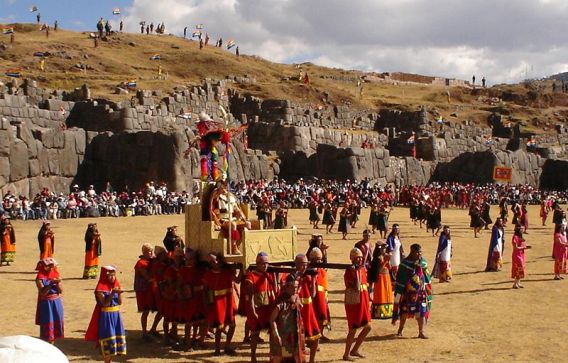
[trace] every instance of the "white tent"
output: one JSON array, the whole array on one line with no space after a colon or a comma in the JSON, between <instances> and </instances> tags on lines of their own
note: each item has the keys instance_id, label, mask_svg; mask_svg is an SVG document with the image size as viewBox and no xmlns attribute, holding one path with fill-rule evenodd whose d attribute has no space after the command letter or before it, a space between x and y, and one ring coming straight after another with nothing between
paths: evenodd
<instances>
[{"instance_id":1,"label":"white tent","mask_svg":"<svg viewBox=\"0 0 568 363\"><path fill-rule=\"evenodd\" d=\"M69 362L65 355L56 347L40 339L22 335L12 336L0 337L0 362L5 363L43 363L47 362L54 363L69 363Z\"/></svg>"}]
</instances>

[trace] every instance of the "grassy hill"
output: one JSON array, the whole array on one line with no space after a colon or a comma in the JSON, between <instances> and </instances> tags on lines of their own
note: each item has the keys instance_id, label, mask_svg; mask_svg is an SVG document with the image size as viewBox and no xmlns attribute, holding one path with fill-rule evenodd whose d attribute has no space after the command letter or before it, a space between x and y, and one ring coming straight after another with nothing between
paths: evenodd
<instances>
[{"instance_id":1,"label":"grassy hill","mask_svg":"<svg viewBox=\"0 0 568 363\"><path fill-rule=\"evenodd\" d=\"M201 84L204 78L222 79L229 75L255 77L257 82L251 85L233 85L242 92L264 98L283 98L308 103L348 104L357 109L374 111L382 107L412 110L424 105L454 122L468 119L484 124L488 114L494 111L509 115L513 121L523 122L530 128L543 132L549 130L558 122L564 122L568 112L568 97L560 92L552 93L552 80L513 85L499 85L484 89L473 89L469 87L446 87L407 82L364 82L361 95L356 80L362 76L374 76L365 72L323 67L307 63L301 65L302 70L309 74L311 85L307 86L297 80L299 70L298 65L279 64L254 56L243 55L247 50L242 48L240 57L229 51L209 45L200 51L198 42L169 35L146 35L127 33L114 34L105 40L100 40L98 49L94 47L94 40L89 37L89 32L50 31L49 37L34 24L12 24L16 31L14 44L10 44L10 36L0 34L0 79L7 82L4 72L11 68L20 68L24 77L37 80L40 86L48 88L71 89L88 82L94 95L118 101L132 96L114 94L116 85L135 78L140 89L158 89L167 91L176 86ZM39 70L39 58L34 56L34 52L49 52L45 72ZM168 77L164 80L157 77L159 66ZM160 54L161 60L150 60L154 54Z\"/></svg>"}]
</instances>

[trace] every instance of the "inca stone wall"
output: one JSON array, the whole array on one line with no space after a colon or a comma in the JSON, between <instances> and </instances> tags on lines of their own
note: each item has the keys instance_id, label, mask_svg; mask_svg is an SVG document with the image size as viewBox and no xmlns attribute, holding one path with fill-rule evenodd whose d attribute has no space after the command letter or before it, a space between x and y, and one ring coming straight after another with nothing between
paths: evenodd
<instances>
[{"instance_id":1,"label":"inca stone wall","mask_svg":"<svg viewBox=\"0 0 568 363\"><path fill-rule=\"evenodd\" d=\"M203 87L180 88L167 95L162 95L158 92L138 92L135 98L127 103L114 103L109 101L89 99L90 91L86 86L69 93L61 91L40 89L32 83L0 84L0 193L10 191L24 195L37 194L44 186L56 192L66 192L74 182L84 187L95 182L100 188L109 180L118 188L125 185L135 189L149 180L166 181L171 188L191 190L193 179L198 177L199 153L196 148L194 128L202 109L219 119L222 112L219 106L224 104L228 108L223 88L226 80L215 83L205 82ZM233 180L271 178L280 171L275 159L257 150L245 149L238 138L234 141L235 151L231 154L230 171ZM231 114L226 117L230 124L234 119Z\"/></svg>"},{"instance_id":2,"label":"inca stone wall","mask_svg":"<svg viewBox=\"0 0 568 363\"><path fill-rule=\"evenodd\" d=\"M26 195L33 194L45 186L54 191L67 191L71 183L94 184L100 189L108 180L118 189L127 186L135 190L149 180L164 181L174 190L191 190L193 181L199 177L199 159L195 130L199 112L205 111L216 119L225 119L228 128L248 124L247 137L240 135L233 140L234 149L230 159L230 175L233 180L270 179L276 175L289 178L308 176L342 179L370 179L386 184L425 184L432 181L490 182L493 166L513 166L513 182L541 185L552 188L561 187L567 182L558 175L566 171L566 161L558 160L567 156L568 134L564 127L557 127L556 133L534 136L518 127L510 128L499 115L491 115L487 127L471 126L467 121L437 125L432 113L423 108L416 111L381 110L374 112L353 111L345 105L304 105L284 100L265 100L241 95L229 87L233 82L250 83L255 81L247 77L232 77L219 81L206 80L201 86L178 87L169 92L139 90L130 100L118 103L92 98L87 85L70 92L38 88L34 81L0 85L0 192L10 191ZM536 147L526 150L529 138L536 142ZM414 144L408 141L414 134Z\"/></svg>"}]
</instances>

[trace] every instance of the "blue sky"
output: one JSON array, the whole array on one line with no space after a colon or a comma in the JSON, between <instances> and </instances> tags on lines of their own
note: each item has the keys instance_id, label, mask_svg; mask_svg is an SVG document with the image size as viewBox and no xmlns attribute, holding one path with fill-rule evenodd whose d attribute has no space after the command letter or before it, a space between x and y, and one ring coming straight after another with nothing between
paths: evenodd
<instances>
[{"instance_id":1,"label":"blue sky","mask_svg":"<svg viewBox=\"0 0 568 363\"><path fill-rule=\"evenodd\" d=\"M59 21L60 26L66 29L81 30L86 30L95 27L96 23L100 17L115 19L120 19L120 16L112 16L112 9L118 7L122 9L132 5L132 1L110 0L98 0L94 1L86 0L37 0L33 1L11 0L0 0L0 23L15 22L36 22L36 14L29 11L32 5L36 5L39 9L41 16L41 21L52 25L55 20Z\"/></svg>"},{"instance_id":2,"label":"blue sky","mask_svg":"<svg viewBox=\"0 0 568 363\"><path fill-rule=\"evenodd\" d=\"M38 5L43 21L52 24L57 19L62 28L82 31L94 29L99 17L110 19L114 30L123 18L126 31L139 32L141 19L153 23L166 22L166 32L180 35L186 25L190 34L196 24L202 23L213 42L221 36L226 41L233 39L240 48L241 54L257 55L272 61L285 63L307 61L326 66L380 72L405 72L470 80L473 74L479 79L485 76L489 84L521 81L527 78L536 78L568 71L568 38L563 33L568 17L568 0L292 0L36 0L0 0L0 23L15 22L35 22L35 14L29 12L30 5ZM118 6L122 11L121 16L113 16L111 10Z\"/></svg>"}]
</instances>

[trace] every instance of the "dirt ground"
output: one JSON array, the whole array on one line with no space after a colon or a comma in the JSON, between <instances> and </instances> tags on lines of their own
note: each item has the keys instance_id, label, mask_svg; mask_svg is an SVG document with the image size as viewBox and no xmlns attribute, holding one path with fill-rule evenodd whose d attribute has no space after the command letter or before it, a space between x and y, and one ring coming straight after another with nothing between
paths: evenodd
<instances>
[{"instance_id":1,"label":"dirt ground","mask_svg":"<svg viewBox=\"0 0 568 363\"><path fill-rule=\"evenodd\" d=\"M529 207L530 227L526 239L533 248L527 252L527 276L524 289L513 290L510 277L511 225L507 227L504 271L496 273L483 273L491 231L484 231L480 238L474 239L465 210L443 210L443 222L451 226L454 251L453 264L454 278L451 284L434 284L433 310L426 332L430 340L416 340L417 326L414 321L408 321L404 338L395 338L396 328L387 321L373 321L373 329L362 350L369 357L360 361L484 361L557 361L565 358L565 338L568 333L566 321L567 281L553 281L552 240L552 226L541 227L538 218L538 206ZM133 268L143 241L160 245L167 226L176 224L184 236L184 218L180 216L135 217L64 220L52 221L56 236L55 257L59 263L63 279L66 338L55 343L72 361L96 361L101 359L91 342L82 341L94 304L93 290L96 280L82 280L84 242L83 237L87 223L97 221L103 240L102 264L116 264L121 270L119 278L126 292L122 312L128 335L128 356L117 361L140 362L250 362L248 345L238 344L238 357L213 357L211 350L188 353L168 350L155 343L148 344L141 340L139 319L133 290ZM16 263L9 267L1 267L0 321L3 335L25 334L35 336L39 333L34 321L37 292L33 282L35 275L34 268L39 255L36 237L40 221L14 221L17 238ZM321 363L341 360L347 329L342 297L343 286L342 271L330 271L330 303L332 318L331 343L323 344L317 358ZM411 243L420 242L431 267L438 239L409 221L407 209L397 208L391 214L391 223L401 224L401 239L408 252ZM339 232L324 236L324 241L331 246L329 254L330 262L348 262L348 251L359 238L368 218L369 210L365 210L358 225L349 236L349 241L342 241ZM303 251L313 230L307 221L308 210L292 210L288 222L298 227ZM242 342L244 321L238 318L235 342ZM263 344L258 352L261 360L268 361L268 344ZM495 206L492 215L497 216Z\"/></svg>"}]
</instances>

